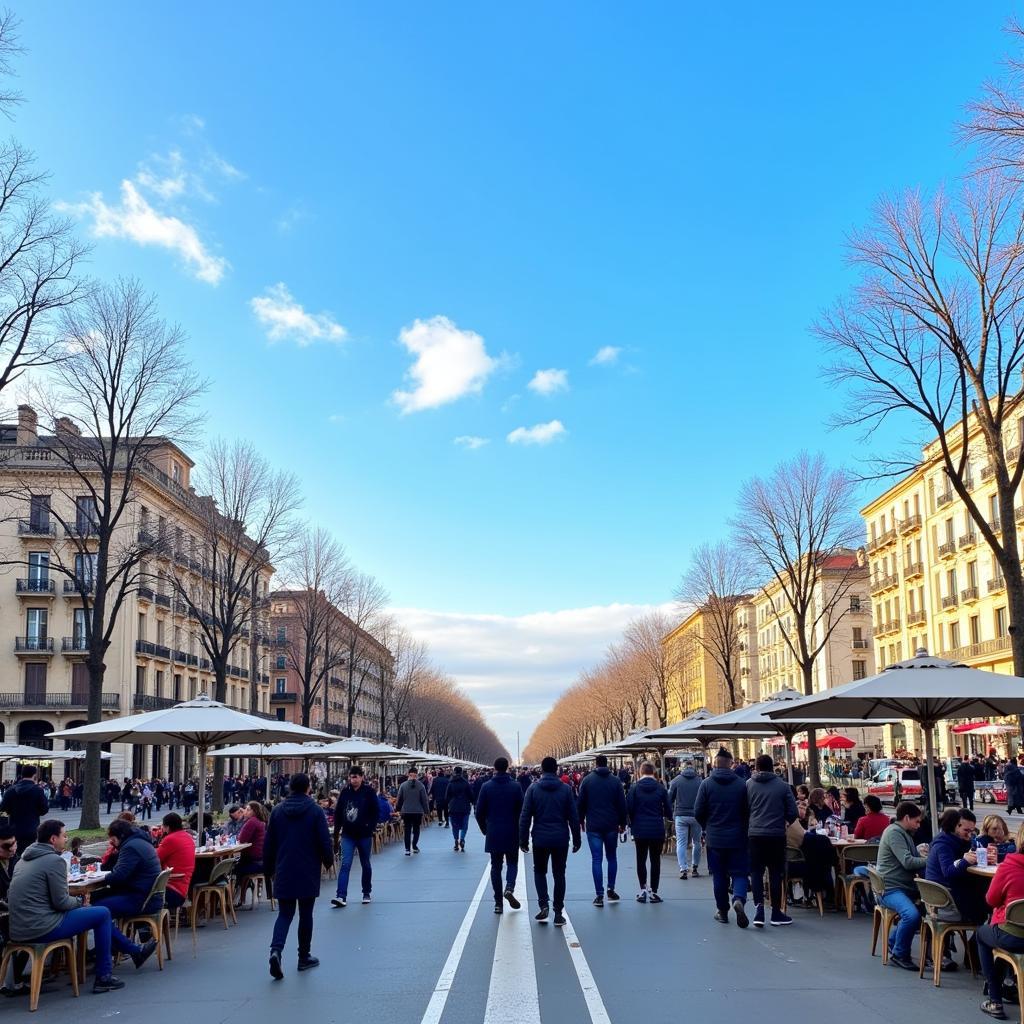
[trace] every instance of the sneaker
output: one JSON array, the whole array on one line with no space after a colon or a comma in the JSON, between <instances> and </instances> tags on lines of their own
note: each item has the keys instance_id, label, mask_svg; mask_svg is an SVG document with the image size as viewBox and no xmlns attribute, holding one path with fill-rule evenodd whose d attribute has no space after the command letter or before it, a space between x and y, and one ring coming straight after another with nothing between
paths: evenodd
<instances>
[{"instance_id":1,"label":"sneaker","mask_svg":"<svg viewBox=\"0 0 1024 1024\"><path fill-rule=\"evenodd\" d=\"M456 841L453 848L454 852L460 852L460 847L458 842Z\"/></svg>"},{"instance_id":2,"label":"sneaker","mask_svg":"<svg viewBox=\"0 0 1024 1024\"><path fill-rule=\"evenodd\" d=\"M414 846L412 850L413 854L419 854L420 852L418 846Z\"/></svg>"},{"instance_id":3,"label":"sneaker","mask_svg":"<svg viewBox=\"0 0 1024 1024\"><path fill-rule=\"evenodd\" d=\"M1003 1020L1007 1019L1002 1004L994 1002L993 1000L986 998L981 1002L980 1007L981 1011L992 1018L999 1020Z\"/></svg>"},{"instance_id":4,"label":"sneaker","mask_svg":"<svg viewBox=\"0 0 1024 1024\"><path fill-rule=\"evenodd\" d=\"M405 852L405 856L408 857L412 856L411 855L411 851L410 850L406 850Z\"/></svg>"},{"instance_id":5,"label":"sneaker","mask_svg":"<svg viewBox=\"0 0 1024 1024\"><path fill-rule=\"evenodd\" d=\"M651 891L649 898L649 902L652 904L659 904L664 902L660 895L655 891Z\"/></svg>"},{"instance_id":6,"label":"sneaker","mask_svg":"<svg viewBox=\"0 0 1024 1024\"><path fill-rule=\"evenodd\" d=\"M347 903L347 899L342 896L337 896L331 899L331 906L335 908L342 908L346 907Z\"/></svg>"},{"instance_id":7,"label":"sneaker","mask_svg":"<svg viewBox=\"0 0 1024 1024\"><path fill-rule=\"evenodd\" d=\"M562 910L556 909L554 916L553 922L556 927L563 927L566 923L566 918L565 918Z\"/></svg>"},{"instance_id":8,"label":"sneaker","mask_svg":"<svg viewBox=\"0 0 1024 1024\"><path fill-rule=\"evenodd\" d=\"M694 878L700 877L698 868L695 865L691 870L690 874Z\"/></svg>"},{"instance_id":9,"label":"sneaker","mask_svg":"<svg viewBox=\"0 0 1024 1024\"><path fill-rule=\"evenodd\" d=\"M763 904L758 904L755 909L753 924L755 928L763 928L765 924L765 913Z\"/></svg>"},{"instance_id":10,"label":"sneaker","mask_svg":"<svg viewBox=\"0 0 1024 1024\"><path fill-rule=\"evenodd\" d=\"M370 904L372 898L370 893L364 893L362 897L362 904Z\"/></svg>"},{"instance_id":11,"label":"sneaker","mask_svg":"<svg viewBox=\"0 0 1024 1024\"><path fill-rule=\"evenodd\" d=\"M499 900L495 902L494 909L494 914L503 914L503 903Z\"/></svg>"},{"instance_id":12,"label":"sneaker","mask_svg":"<svg viewBox=\"0 0 1024 1024\"><path fill-rule=\"evenodd\" d=\"M104 993L125 988L125 983L112 975L109 975L104 978L96 978L94 982L93 989L93 993Z\"/></svg>"},{"instance_id":13,"label":"sneaker","mask_svg":"<svg viewBox=\"0 0 1024 1024\"><path fill-rule=\"evenodd\" d=\"M786 926L792 924L792 918L780 910L773 908L768 923L772 926ZM915 965L914 969L917 969Z\"/></svg>"},{"instance_id":14,"label":"sneaker","mask_svg":"<svg viewBox=\"0 0 1024 1024\"><path fill-rule=\"evenodd\" d=\"M889 958L889 964L903 969L909 971L918 971L918 965L909 957L899 957L892 954Z\"/></svg>"},{"instance_id":15,"label":"sneaker","mask_svg":"<svg viewBox=\"0 0 1024 1024\"><path fill-rule=\"evenodd\" d=\"M506 889L504 893L504 898L509 904L511 908L516 910L520 909L521 905L520 901L517 899L512 890Z\"/></svg>"},{"instance_id":16,"label":"sneaker","mask_svg":"<svg viewBox=\"0 0 1024 1024\"><path fill-rule=\"evenodd\" d=\"M728 924L728 911L717 910L714 916L714 920L720 923L724 924Z\"/></svg>"},{"instance_id":17,"label":"sneaker","mask_svg":"<svg viewBox=\"0 0 1024 1024\"><path fill-rule=\"evenodd\" d=\"M641 890L636 896L636 900L638 903L647 904L647 894L646 890Z\"/></svg>"},{"instance_id":18,"label":"sneaker","mask_svg":"<svg viewBox=\"0 0 1024 1024\"><path fill-rule=\"evenodd\" d=\"M272 950L270 954L269 963L269 968L271 976L276 980L280 980L284 977L281 962L281 952L278 950Z\"/></svg>"},{"instance_id":19,"label":"sneaker","mask_svg":"<svg viewBox=\"0 0 1024 1024\"><path fill-rule=\"evenodd\" d=\"M604 900L603 895L599 894L593 900L594 907L603 908L604 904Z\"/></svg>"},{"instance_id":20,"label":"sneaker","mask_svg":"<svg viewBox=\"0 0 1024 1024\"><path fill-rule=\"evenodd\" d=\"M299 972L304 971L318 967L320 963L319 959L311 955L299 956L297 968Z\"/></svg>"},{"instance_id":21,"label":"sneaker","mask_svg":"<svg viewBox=\"0 0 1024 1024\"><path fill-rule=\"evenodd\" d=\"M688 871L685 869L681 869L679 872L679 880L686 880L688 877Z\"/></svg>"},{"instance_id":22,"label":"sneaker","mask_svg":"<svg viewBox=\"0 0 1024 1024\"><path fill-rule=\"evenodd\" d=\"M616 902L620 900L619 894L612 888L608 888L606 893L606 897L609 902Z\"/></svg>"},{"instance_id":23,"label":"sneaker","mask_svg":"<svg viewBox=\"0 0 1024 1024\"><path fill-rule=\"evenodd\" d=\"M461 840L459 844L459 847L461 852L465 852L465 841Z\"/></svg>"},{"instance_id":24,"label":"sneaker","mask_svg":"<svg viewBox=\"0 0 1024 1024\"><path fill-rule=\"evenodd\" d=\"M745 910L744 902L739 899L734 899L732 905L734 911L736 916L736 924L742 929L748 928L749 920Z\"/></svg>"},{"instance_id":25,"label":"sneaker","mask_svg":"<svg viewBox=\"0 0 1024 1024\"><path fill-rule=\"evenodd\" d=\"M546 904L541 904L538 911L535 915L535 920L541 923L546 923L549 915L549 906Z\"/></svg>"},{"instance_id":26,"label":"sneaker","mask_svg":"<svg viewBox=\"0 0 1024 1024\"><path fill-rule=\"evenodd\" d=\"M136 969L141 968L148 958L154 953L157 948L157 943L153 938L143 944L138 952L130 955Z\"/></svg>"}]
</instances>

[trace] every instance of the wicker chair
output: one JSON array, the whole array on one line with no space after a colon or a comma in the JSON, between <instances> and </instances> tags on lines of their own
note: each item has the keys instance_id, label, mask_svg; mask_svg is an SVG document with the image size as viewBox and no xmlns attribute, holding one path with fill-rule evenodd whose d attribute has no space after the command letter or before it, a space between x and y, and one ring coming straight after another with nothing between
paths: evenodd
<instances>
[{"instance_id":1,"label":"wicker chair","mask_svg":"<svg viewBox=\"0 0 1024 1024\"><path fill-rule=\"evenodd\" d=\"M158 893L162 898L160 909L151 913L144 912L119 919L119 927L127 935L141 927L148 927L157 942L156 953L159 970L163 970L163 952L162 945L166 947L167 960L173 959L171 943L170 914L166 906L166 889L172 873L172 869L165 869L159 873L143 906L147 907Z\"/></svg>"},{"instance_id":2,"label":"wicker chair","mask_svg":"<svg viewBox=\"0 0 1024 1024\"><path fill-rule=\"evenodd\" d=\"M37 1010L45 967L46 959L57 952L62 953L75 997L79 997L79 980L74 937L45 943L11 942L6 945L0 965L0 977L5 977L14 956L19 953L27 956L31 965L29 1010L33 1012ZM85 942L85 934L78 936L78 942Z\"/></svg>"},{"instance_id":3,"label":"wicker chair","mask_svg":"<svg viewBox=\"0 0 1024 1024\"><path fill-rule=\"evenodd\" d=\"M920 930L921 948L919 977L923 978L926 960L925 952L927 940L931 939L933 967L933 980L936 987L940 987L943 954L946 937L955 934L961 936L966 949L966 955L974 975L978 974L971 950L968 933L974 931L974 926L961 921L944 921L939 918L938 911L957 907L949 890L941 884L920 879L914 879L926 911L922 917Z\"/></svg>"},{"instance_id":4,"label":"wicker chair","mask_svg":"<svg viewBox=\"0 0 1024 1024\"><path fill-rule=\"evenodd\" d=\"M848 919L853 918L854 896L858 888L868 891L870 887L869 879L853 873L855 867L876 864L879 846L876 842L860 846L849 846L840 850L839 865L836 880L836 892L837 906L842 902L846 907Z\"/></svg>"},{"instance_id":5,"label":"wicker chair","mask_svg":"<svg viewBox=\"0 0 1024 1024\"><path fill-rule=\"evenodd\" d=\"M875 903L873 914L871 955L875 957L878 938L882 937L882 964L887 966L889 957L888 944L889 934L898 917L897 913L884 906L881 902L881 896L885 893L884 880L875 867L868 866L870 884Z\"/></svg>"}]
</instances>

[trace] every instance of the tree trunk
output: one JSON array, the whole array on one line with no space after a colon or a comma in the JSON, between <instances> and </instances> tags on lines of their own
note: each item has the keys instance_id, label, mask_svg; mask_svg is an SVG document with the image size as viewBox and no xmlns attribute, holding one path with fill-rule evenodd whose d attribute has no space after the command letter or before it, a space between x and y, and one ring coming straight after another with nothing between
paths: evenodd
<instances>
[{"instance_id":1,"label":"tree trunk","mask_svg":"<svg viewBox=\"0 0 1024 1024\"><path fill-rule=\"evenodd\" d=\"M816 788L821 787L821 781L818 752L816 741L817 731L811 727L807 730L808 756L808 771L809 787ZM813 692L813 667L810 663L803 667L804 687L804 693L810 696Z\"/></svg>"},{"instance_id":2,"label":"tree trunk","mask_svg":"<svg viewBox=\"0 0 1024 1024\"><path fill-rule=\"evenodd\" d=\"M223 784L225 773L225 758L216 757L214 761L214 765L210 809L214 812L219 812L223 810L224 803L223 792ZM226 703L227 691L226 669L224 665L215 663L215 699L219 702ZM206 774L206 764L199 763L200 785L205 786Z\"/></svg>"},{"instance_id":3,"label":"tree trunk","mask_svg":"<svg viewBox=\"0 0 1024 1024\"><path fill-rule=\"evenodd\" d=\"M83 829L96 829L100 827L101 743L87 743L83 779L83 793L80 823L79 827ZM105 664L100 660L98 664L90 658L89 665L89 695L87 721L91 724L102 721L102 691L105 673Z\"/></svg>"}]
</instances>

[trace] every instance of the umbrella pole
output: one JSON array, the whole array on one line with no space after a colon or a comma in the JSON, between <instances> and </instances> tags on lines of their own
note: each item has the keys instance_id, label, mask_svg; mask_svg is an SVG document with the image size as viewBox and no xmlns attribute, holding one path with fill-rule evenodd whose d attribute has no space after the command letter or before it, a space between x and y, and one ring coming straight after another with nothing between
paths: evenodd
<instances>
[{"instance_id":1,"label":"umbrella pole","mask_svg":"<svg viewBox=\"0 0 1024 1024\"><path fill-rule=\"evenodd\" d=\"M792 737L796 734L784 735L785 743L785 756L787 772L787 778L790 785L793 785L794 781L793 756L792 753Z\"/></svg>"},{"instance_id":2,"label":"umbrella pole","mask_svg":"<svg viewBox=\"0 0 1024 1024\"><path fill-rule=\"evenodd\" d=\"M934 767L934 733L932 724L925 724L925 742L927 781L927 791L929 795L929 811L931 820L933 837L938 835L937 794Z\"/></svg>"},{"instance_id":3,"label":"umbrella pole","mask_svg":"<svg viewBox=\"0 0 1024 1024\"><path fill-rule=\"evenodd\" d=\"M203 845L204 839L205 798L206 778L206 761L207 747L201 744L197 750L199 762L198 810L196 846L198 850Z\"/></svg>"}]
</instances>

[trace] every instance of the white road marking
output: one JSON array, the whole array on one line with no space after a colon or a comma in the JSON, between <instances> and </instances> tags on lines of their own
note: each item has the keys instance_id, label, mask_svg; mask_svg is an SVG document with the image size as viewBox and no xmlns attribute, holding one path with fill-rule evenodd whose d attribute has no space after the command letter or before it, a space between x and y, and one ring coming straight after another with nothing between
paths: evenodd
<instances>
[{"instance_id":1,"label":"white road marking","mask_svg":"<svg viewBox=\"0 0 1024 1024\"><path fill-rule=\"evenodd\" d=\"M532 936L532 924L525 880L527 871L520 871L514 891L523 906L518 912L506 906L505 912L499 920L487 1001L483 1024L540 1024L541 1020Z\"/></svg>"},{"instance_id":2,"label":"white road marking","mask_svg":"<svg viewBox=\"0 0 1024 1024\"><path fill-rule=\"evenodd\" d=\"M420 1024L439 1024L472 926L484 892L490 885L490 867L489 862L483 872L482 876L452 945L450 952L440 974Z\"/></svg>"},{"instance_id":3,"label":"white road marking","mask_svg":"<svg viewBox=\"0 0 1024 1024\"><path fill-rule=\"evenodd\" d=\"M566 923L562 930L585 1000L592 1024L612 1024L598 988L568 914L563 911Z\"/></svg>"}]
</instances>

